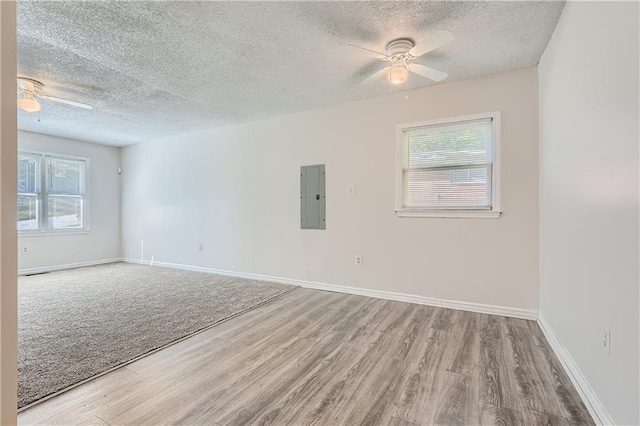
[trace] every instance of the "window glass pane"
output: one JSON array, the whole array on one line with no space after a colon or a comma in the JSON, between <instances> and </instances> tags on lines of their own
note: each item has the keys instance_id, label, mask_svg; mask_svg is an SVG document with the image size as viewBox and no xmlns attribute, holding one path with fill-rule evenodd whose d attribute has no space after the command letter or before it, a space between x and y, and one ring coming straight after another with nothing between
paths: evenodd
<instances>
[{"instance_id":1,"label":"window glass pane","mask_svg":"<svg viewBox=\"0 0 640 426\"><path fill-rule=\"evenodd\" d=\"M39 226L38 215L37 195L33 194L19 194L17 202L18 207L17 212L17 219L18 221L17 230L37 230Z\"/></svg>"},{"instance_id":2,"label":"window glass pane","mask_svg":"<svg viewBox=\"0 0 640 426\"><path fill-rule=\"evenodd\" d=\"M18 158L18 167L17 165L18 173L17 179L18 189L18 193L34 193L38 192L39 168L39 161L40 157L36 155L23 153L19 153Z\"/></svg>"},{"instance_id":3,"label":"window glass pane","mask_svg":"<svg viewBox=\"0 0 640 426\"><path fill-rule=\"evenodd\" d=\"M491 204L491 191L490 187L491 177L491 166L476 167L419 171L404 171L404 206L419 208L462 207L489 208Z\"/></svg>"},{"instance_id":4,"label":"window glass pane","mask_svg":"<svg viewBox=\"0 0 640 426\"><path fill-rule=\"evenodd\" d=\"M66 229L83 228L83 216L82 212L83 206L82 196L50 195L48 197L48 229Z\"/></svg>"},{"instance_id":5,"label":"window glass pane","mask_svg":"<svg viewBox=\"0 0 640 426\"><path fill-rule=\"evenodd\" d=\"M408 146L408 169L412 169L458 165L489 164L492 160L492 128L490 119L480 120L425 127L406 131Z\"/></svg>"},{"instance_id":6,"label":"window glass pane","mask_svg":"<svg viewBox=\"0 0 640 426\"><path fill-rule=\"evenodd\" d=\"M83 187L82 182L84 178L84 161L64 159L47 157L47 178L48 192L59 194L82 195L83 191Z\"/></svg>"}]
</instances>

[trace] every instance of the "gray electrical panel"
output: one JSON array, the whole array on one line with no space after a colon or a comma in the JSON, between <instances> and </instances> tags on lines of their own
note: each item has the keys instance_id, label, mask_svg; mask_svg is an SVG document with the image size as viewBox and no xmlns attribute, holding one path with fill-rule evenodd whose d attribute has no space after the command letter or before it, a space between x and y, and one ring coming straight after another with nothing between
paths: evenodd
<instances>
[{"instance_id":1,"label":"gray electrical panel","mask_svg":"<svg viewBox=\"0 0 640 426\"><path fill-rule=\"evenodd\" d=\"M325 165L312 165L310 166L302 166L300 173L301 190L300 194L301 206L301 229L326 229L326 221L325 217L326 207L325 184Z\"/></svg>"}]
</instances>

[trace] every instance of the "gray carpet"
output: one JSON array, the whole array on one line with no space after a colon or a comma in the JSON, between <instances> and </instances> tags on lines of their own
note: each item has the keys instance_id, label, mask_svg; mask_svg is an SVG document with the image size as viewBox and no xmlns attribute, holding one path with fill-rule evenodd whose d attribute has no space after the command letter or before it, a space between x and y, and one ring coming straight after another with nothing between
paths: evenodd
<instances>
[{"instance_id":1,"label":"gray carpet","mask_svg":"<svg viewBox=\"0 0 640 426\"><path fill-rule=\"evenodd\" d=\"M207 327L233 315L244 311L295 288L291 286L166 268L120 263L111 264L18 278L19 320L18 405L22 407L35 401Z\"/></svg>"}]
</instances>

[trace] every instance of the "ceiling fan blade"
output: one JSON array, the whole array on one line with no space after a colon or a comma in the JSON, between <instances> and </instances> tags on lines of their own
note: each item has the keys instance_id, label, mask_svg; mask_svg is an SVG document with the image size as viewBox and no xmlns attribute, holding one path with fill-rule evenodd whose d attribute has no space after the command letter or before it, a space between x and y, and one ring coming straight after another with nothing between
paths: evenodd
<instances>
[{"instance_id":1,"label":"ceiling fan blade","mask_svg":"<svg viewBox=\"0 0 640 426\"><path fill-rule=\"evenodd\" d=\"M447 44L453 41L455 37L450 31L440 30L425 40L419 43L408 52L415 57L419 57L429 52Z\"/></svg>"},{"instance_id":2,"label":"ceiling fan blade","mask_svg":"<svg viewBox=\"0 0 640 426\"><path fill-rule=\"evenodd\" d=\"M444 72L433 69L420 64L411 64L408 70L429 79L437 82L441 81L447 78L448 74Z\"/></svg>"},{"instance_id":3,"label":"ceiling fan blade","mask_svg":"<svg viewBox=\"0 0 640 426\"><path fill-rule=\"evenodd\" d=\"M348 46L355 48L367 53L368 55L381 60L385 60L387 59L387 55L386 54L375 51L359 46L351 44L348 44Z\"/></svg>"},{"instance_id":4,"label":"ceiling fan blade","mask_svg":"<svg viewBox=\"0 0 640 426\"><path fill-rule=\"evenodd\" d=\"M359 83L363 84L383 76L387 74L389 69L389 67L385 67L380 70L370 75L366 78Z\"/></svg>"},{"instance_id":5,"label":"ceiling fan blade","mask_svg":"<svg viewBox=\"0 0 640 426\"><path fill-rule=\"evenodd\" d=\"M42 98L51 101L65 104L82 108L90 110L94 108L91 105L71 100L45 95L41 95Z\"/></svg>"}]
</instances>

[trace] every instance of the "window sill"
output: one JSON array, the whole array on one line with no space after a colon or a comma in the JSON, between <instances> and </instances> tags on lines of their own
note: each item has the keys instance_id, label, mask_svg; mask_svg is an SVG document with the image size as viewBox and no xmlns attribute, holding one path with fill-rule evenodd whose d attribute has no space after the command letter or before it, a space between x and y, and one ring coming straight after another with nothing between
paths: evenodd
<instances>
[{"instance_id":1,"label":"window sill","mask_svg":"<svg viewBox=\"0 0 640 426\"><path fill-rule=\"evenodd\" d=\"M18 238L27 237L37 237L60 236L66 236L81 235L85 235L90 233L90 229L83 229L85 230L69 231L44 231L22 232L18 231Z\"/></svg>"},{"instance_id":2,"label":"window sill","mask_svg":"<svg viewBox=\"0 0 640 426\"><path fill-rule=\"evenodd\" d=\"M493 210L420 210L416 209L416 210L405 209L403 210L396 210L397 217L417 217L440 218L481 218L494 219L499 218L501 211Z\"/></svg>"}]
</instances>

